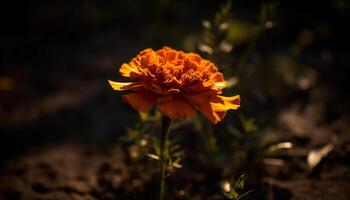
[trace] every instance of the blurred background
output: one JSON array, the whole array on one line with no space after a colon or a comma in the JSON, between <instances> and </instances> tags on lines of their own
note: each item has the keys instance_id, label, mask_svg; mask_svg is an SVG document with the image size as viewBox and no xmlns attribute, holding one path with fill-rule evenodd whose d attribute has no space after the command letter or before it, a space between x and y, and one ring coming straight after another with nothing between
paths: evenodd
<instances>
[{"instance_id":1,"label":"blurred background","mask_svg":"<svg viewBox=\"0 0 350 200\"><path fill-rule=\"evenodd\" d=\"M230 82L231 87L226 90L226 94L241 94L242 106L238 113L228 112L227 118L210 133L197 134L202 131L195 123L189 122L175 130L186 154L182 169L172 175L169 192L176 199L222 199L221 190L225 190L225 180L247 173L248 188L256 191L246 198L257 199L348 199L349 181L349 128L350 117L348 84L349 66L349 3L344 0L332 0L319 2L305 1L235 1L157 0L143 1L129 0L107 1L88 0L82 1L9 1L1 5L0 70L0 160L1 170L0 199L20 199L26 197L30 199L116 199L138 199L142 196L152 200L152 188L157 189L153 180L139 171L146 159L134 161L135 152L144 153L145 149L134 149L138 141L149 141L136 134L130 143L124 141L140 122L138 114L122 101L121 94L112 91L106 79L122 80L118 73L119 66L128 61L143 49L170 46L179 50L196 52L214 61ZM122 176L114 168L115 159L127 165L135 165L131 172L122 167ZM89 165L87 173L97 173L96 177L74 176L85 165ZM80 163L73 166L68 163L77 159ZM114 155L121 156L110 160Z\"/></svg>"}]
</instances>

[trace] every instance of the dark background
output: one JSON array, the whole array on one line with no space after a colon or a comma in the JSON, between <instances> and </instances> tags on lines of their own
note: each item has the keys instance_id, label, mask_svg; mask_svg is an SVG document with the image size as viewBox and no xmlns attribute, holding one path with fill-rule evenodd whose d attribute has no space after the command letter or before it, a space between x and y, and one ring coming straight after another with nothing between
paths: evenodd
<instances>
[{"instance_id":1,"label":"dark background","mask_svg":"<svg viewBox=\"0 0 350 200\"><path fill-rule=\"evenodd\" d=\"M141 50L147 48L159 48L166 45L176 49L191 50L196 49L187 49L186 40L189 36L200 37L202 30L201 20L213 18L215 13L225 1L201 0L179 0L175 1L163 0L138 1L134 0L103 1L93 0L77 1L9 1L1 3L0 14L0 139L1 163L35 147L70 141L102 145L115 144L117 139L128 126L132 126L137 120L137 114L122 102L121 95L112 91L107 83L107 79L120 80L118 69L122 63L127 62ZM319 74L318 84L326 83L327 87L336 96L326 103L334 109L326 114L327 121L332 121L349 110L348 75L349 77L349 3L341 0L331 1L280 1L276 13L276 26L262 35L253 50L262 57L272 54L287 54L288 49L296 43L301 31L306 30L313 32L312 43L304 46L302 55L297 60L300 65L313 67ZM233 18L243 21L255 23L262 3L268 1L233 1ZM243 108L252 116L259 115L259 110L273 107L272 111L278 114L278 109L297 99L304 98L308 94L285 87L292 92L281 100L275 100L271 95L269 103L256 104L254 108ZM268 123L272 118L261 120Z\"/></svg>"},{"instance_id":2,"label":"dark background","mask_svg":"<svg viewBox=\"0 0 350 200\"><path fill-rule=\"evenodd\" d=\"M10 80L10 89L0 91L1 99L1 147L6 154L24 146L44 142L48 139L61 140L67 137L77 137L81 140L89 140L98 142L107 141L116 136L125 126L124 122L130 125L137 114L126 114L131 110L122 105L120 97L109 90L106 79L117 78L117 67L126 62L140 50L148 47L157 48L168 45L182 50L185 39L188 35L201 32L201 20L211 18L225 1L132 1L128 0L110 1L86 0L88 1L12 1L1 4L0 71L1 77ZM283 51L285 46L290 46L296 39L299 31L303 29L315 30L316 41L306 49L302 63L316 65L322 70L336 74L338 79L348 75L348 32L347 24L348 8L344 1L324 1L315 3L306 1L281 1L277 10L278 27L264 35L257 45L257 51ZM260 8L260 1L233 1L233 17L243 20L254 21ZM332 53L332 66L318 59L325 49ZM344 83L340 81L338 89L344 96L348 96ZM330 78L328 72L325 79Z\"/></svg>"},{"instance_id":3,"label":"dark background","mask_svg":"<svg viewBox=\"0 0 350 200\"><path fill-rule=\"evenodd\" d=\"M122 104L119 96L110 91L105 79L117 78L118 66L129 59L142 49L150 47L157 48L168 45L182 50L185 39L188 35L201 32L201 20L211 18L225 1L132 1L128 0L110 1L88 1L10 1L1 5L0 70L1 77L9 80L10 88L0 91L1 100L1 136L1 147L6 155L25 146L44 142L49 139L60 140L70 137L99 142L108 141L134 121L136 114L128 114L130 110ZM345 80L349 70L348 63L348 8L344 1L324 1L315 3L306 1L281 1L277 10L278 27L263 36L258 43L256 49L264 52L283 51L295 41L300 30L307 29L315 31L315 42L305 50L301 62L307 65L311 64L326 72L324 77L325 81L332 81L329 73L334 74L335 79ZM233 1L233 17L243 20L254 21L260 8L260 1ZM338 81L337 90L347 97L346 82ZM322 62L322 54L324 50L331 52L332 63Z\"/></svg>"}]
</instances>

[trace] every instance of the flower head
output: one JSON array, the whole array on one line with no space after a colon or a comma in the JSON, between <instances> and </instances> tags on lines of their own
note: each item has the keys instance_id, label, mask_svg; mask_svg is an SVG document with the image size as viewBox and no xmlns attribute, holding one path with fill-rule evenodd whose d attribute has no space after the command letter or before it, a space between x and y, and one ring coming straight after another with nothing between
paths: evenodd
<instances>
[{"instance_id":1,"label":"flower head","mask_svg":"<svg viewBox=\"0 0 350 200\"><path fill-rule=\"evenodd\" d=\"M192 53L186 53L172 49L168 47L163 47L162 49L155 51L151 49L146 49L142 51L128 63L123 64L119 70L120 74L125 77L129 78L133 81L125 83L110 81L109 82L113 89L119 91L130 90L130 93L123 95L123 99L135 109L141 112L148 112L154 105L159 104L159 110L161 114L175 120L189 118L195 115L194 108L204 114L208 119L214 123L221 121L224 117L227 110L236 109L240 106L240 99L239 95L230 97L220 96L226 84L222 75L213 63L208 60L201 58L198 54Z\"/></svg>"}]
</instances>

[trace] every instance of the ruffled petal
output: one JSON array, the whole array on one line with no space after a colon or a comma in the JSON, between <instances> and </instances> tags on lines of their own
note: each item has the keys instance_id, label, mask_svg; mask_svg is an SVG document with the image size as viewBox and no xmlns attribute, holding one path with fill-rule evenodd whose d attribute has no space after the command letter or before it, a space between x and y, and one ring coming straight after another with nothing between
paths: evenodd
<instances>
[{"instance_id":1,"label":"ruffled petal","mask_svg":"<svg viewBox=\"0 0 350 200\"><path fill-rule=\"evenodd\" d=\"M161 103L159 110L161 114L162 114L172 119L177 120L189 118L193 117L195 114L194 110L192 108L183 97L178 96L174 96Z\"/></svg>"},{"instance_id":2,"label":"ruffled petal","mask_svg":"<svg viewBox=\"0 0 350 200\"><path fill-rule=\"evenodd\" d=\"M114 90L120 91L134 89L140 87L142 87L140 83L138 82L113 82L115 81L108 80L109 83Z\"/></svg>"},{"instance_id":3,"label":"ruffled petal","mask_svg":"<svg viewBox=\"0 0 350 200\"><path fill-rule=\"evenodd\" d=\"M140 72L137 66L132 62L131 62L128 64L124 63L120 68L119 71L122 76L127 77L132 79L137 78L140 74Z\"/></svg>"},{"instance_id":4,"label":"ruffled petal","mask_svg":"<svg viewBox=\"0 0 350 200\"><path fill-rule=\"evenodd\" d=\"M227 87L228 83L227 85L227 81L223 81L219 82L215 82L212 87L214 89L222 89L226 87Z\"/></svg>"},{"instance_id":5,"label":"ruffled petal","mask_svg":"<svg viewBox=\"0 0 350 200\"><path fill-rule=\"evenodd\" d=\"M201 56L195 53L188 53L188 55L187 55L189 59L197 63L200 63L202 59Z\"/></svg>"},{"instance_id":6,"label":"ruffled petal","mask_svg":"<svg viewBox=\"0 0 350 200\"><path fill-rule=\"evenodd\" d=\"M240 101L240 99L239 95L238 95L231 97L226 97L217 95L212 93L204 92L198 92L200 93L186 94L185 97L190 104L205 115L211 122L215 124L222 120L223 119L225 115L227 110L234 109L238 109Z\"/></svg>"},{"instance_id":7,"label":"ruffled petal","mask_svg":"<svg viewBox=\"0 0 350 200\"><path fill-rule=\"evenodd\" d=\"M240 97L239 95L235 95L235 96L228 97L222 96L216 96L218 97L222 100L224 101L225 107L226 110L233 109L235 110L239 108L240 106ZM220 105L222 105L221 102Z\"/></svg>"},{"instance_id":8,"label":"ruffled petal","mask_svg":"<svg viewBox=\"0 0 350 200\"><path fill-rule=\"evenodd\" d=\"M154 95L154 94L146 92L134 92L129 94L123 95L123 100L128 103L136 110L140 112L148 112L157 102L157 96Z\"/></svg>"},{"instance_id":9,"label":"ruffled petal","mask_svg":"<svg viewBox=\"0 0 350 200\"><path fill-rule=\"evenodd\" d=\"M226 87L227 85L226 81L225 81L222 73L218 72L215 72L217 73L212 74L208 81L207 80L204 84L204 87L213 87L213 89L222 89Z\"/></svg>"}]
</instances>

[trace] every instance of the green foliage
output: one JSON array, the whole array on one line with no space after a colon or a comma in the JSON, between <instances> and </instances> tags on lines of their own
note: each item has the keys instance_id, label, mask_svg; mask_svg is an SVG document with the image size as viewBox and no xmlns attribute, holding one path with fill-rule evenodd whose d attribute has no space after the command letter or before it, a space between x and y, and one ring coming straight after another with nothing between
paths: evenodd
<instances>
[{"instance_id":1,"label":"green foliage","mask_svg":"<svg viewBox=\"0 0 350 200\"><path fill-rule=\"evenodd\" d=\"M147 155L152 149L152 141L155 134L160 125L160 114L157 112L152 112L148 113L139 113L139 120L134 127L128 127L126 135L122 136L120 140L125 144L128 150L130 157L135 161L143 161Z\"/></svg>"},{"instance_id":2,"label":"green foliage","mask_svg":"<svg viewBox=\"0 0 350 200\"><path fill-rule=\"evenodd\" d=\"M168 173L171 173L182 167L181 163L179 163L183 160L184 156L184 152L181 145L175 140L172 140L168 139L165 144L164 149L164 159L163 161L165 165L165 169L166 169ZM155 137L153 137L153 143L152 141L153 147L152 151L155 153L148 153L147 156L151 159L159 161L160 155L161 154L160 147L160 142L159 138Z\"/></svg>"},{"instance_id":3,"label":"green foliage","mask_svg":"<svg viewBox=\"0 0 350 200\"><path fill-rule=\"evenodd\" d=\"M224 192L225 197L229 199L238 200L242 199L245 196L252 192L254 190L250 190L244 193L242 193L242 191L245 185L245 179L244 175L241 175L237 181L233 178L229 184L229 190Z\"/></svg>"},{"instance_id":4,"label":"green foliage","mask_svg":"<svg viewBox=\"0 0 350 200\"><path fill-rule=\"evenodd\" d=\"M204 28L201 41L198 48L201 52L206 54L213 61L218 64L222 64L222 54L226 54L230 52L233 48L232 44L226 40L227 35L227 31L229 27L229 20L231 17L231 7L232 9L231 1L227 1L227 3L223 5L219 11L217 12L212 20L202 20L202 24Z\"/></svg>"}]
</instances>

